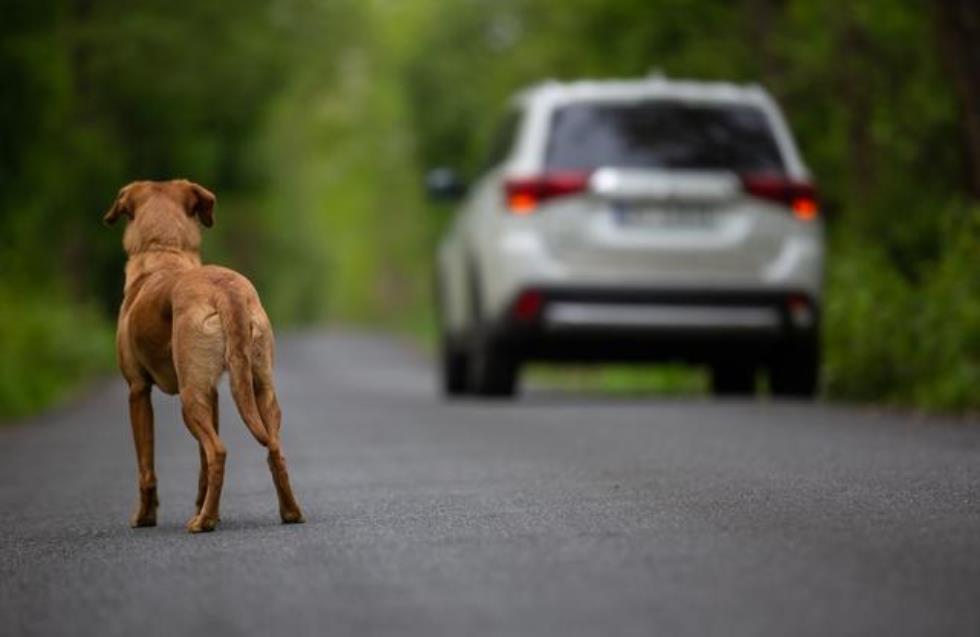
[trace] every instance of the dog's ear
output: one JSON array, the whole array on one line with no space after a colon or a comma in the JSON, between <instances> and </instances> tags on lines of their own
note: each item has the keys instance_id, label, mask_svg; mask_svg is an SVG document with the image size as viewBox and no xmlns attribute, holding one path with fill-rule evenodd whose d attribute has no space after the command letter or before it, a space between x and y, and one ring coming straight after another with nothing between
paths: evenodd
<instances>
[{"instance_id":1,"label":"dog's ear","mask_svg":"<svg viewBox=\"0 0 980 637\"><path fill-rule=\"evenodd\" d=\"M196 183L192 182L186 182L189 195L187 210L189 216L197 216L205 227L209 228L213 226L214 221L213 210L216 200L215 195L210 191Z\"/></svg>"},{"instance_id":2,"label":"dog's ear","mask_svg":"<svg viewBox=\"0 0 980 637\"><path fill-rule=\"evenodd\" d=\"M132 196L132 191L135 181L120 189L112 206L103 218L104 224L112 226L122 215L127 216L131 221L134 217Z\"/></svg>"}]
</instances>

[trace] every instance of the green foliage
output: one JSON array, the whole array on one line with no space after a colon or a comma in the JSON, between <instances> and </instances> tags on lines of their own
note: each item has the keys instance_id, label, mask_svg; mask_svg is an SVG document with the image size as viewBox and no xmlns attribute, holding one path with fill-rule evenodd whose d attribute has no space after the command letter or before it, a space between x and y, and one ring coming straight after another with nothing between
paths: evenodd
<instances>
[{"instance_id":1,"label":"green foliage","mask_svg":"<svg viewBox=\"0 0 980 637\"><path fill-rule=\"evenodd\" d=\"M327 59L350 43L360 10L354 1L281 0L232 6L220 0L123 2L119 0L0 0L0 84L4 86L0 107L0 285L4 292L0 333L5 363L18 373L5 373L0 383L0 415L38 407L91 370L105 368L97 335L108 331L121 296L123 261L119 228L104 229L99 222L121 186L134 179L193 178L218 192L218 230L206 238L206 256L216 255L255 278L277 320L319 317L323 291L305 275L324 251L315 233L308 233L315 212L301 206L285 213L267 206L276 203L266 156L259 156L259 137L275 99L294 83L293 69L314 53ZM323 80L329 81L330 64L319 64ZM78 325L66 320L77 314Z\"/></svg>"},{"instance_id":2,"label":"green foliage","mask_svg":"<svg viewBox=\"0 0 980 637\"><path fill-rule=\"evenodd\" d=\"M851 241L836 250L831 265L826 312L826 384L831 395L860 400L883 400L899 404L962 410L976 410L980 405L976 389L980 380L980 255L980 209L944 229L942 243L947 246L939 260L920 273L916 283L905 278L890 264L880 248Z\"/></svg>"},{"instance_id":3,"label":"green foliage","mask_svg":"<svg viewBox=\"0 0 980 637\"><path fill-rule=\"evenodd\" d=\"M422 33L419 47L407 63L406 90L412 99L422 164L453 164L472 172L479 164L492 123L507 97L522 86L548 78L639 76L653 67L671 76L763 83L783 104L822 192L825 208L832 214L826 322L827 391L831 396L958 409L980 407L976 384L978 353L976 228L962 221L961 202L968 190L958 105L940 59L935 20L929 5L875 0L838 6L809 0L710 2L683 0L568 0L557 12L548 0L473 1L444 6ZM590 374L589 381L610 389L622 383Z\"/></svg>"},{"instance_id":4,"label":"green foliage","mask_svg":"<svg viewBox=\"0 0 980 637\"><path fill-rule=\"evenodd\" d=\"M119 187L132 179L189 176L218 194L217 225L205 238L205 258L235 266L254 280L276 324L334 319L431 330L429 292L432 250L448 214L424 204L420 177L429 166L452 165L474 174L505 100L520 88L549 78L636 77L657 69L671 76L763 83L784 106L832 215L826 335L828 392L834 396L962 409L977 408L977 227L962 205L969 193L961 120L963 110L940 58L941 44L931 4L872 0L840 5L816 0L564 0L373 0L273 0L239 3L222 0L0 0L0 301L0 340L7 366L0 381L0 416L38 406L107 359L98 336L86 351L82 334L106 334L121 295L122 263L118 231L102 228L98 221ZM658 387L697 388L704 380L670 371L657 377ZM616 370L588 376L606 387L632 386L637 375Z\"/></svg>"},{"instance_id":5,"label":"green foliage","mask_svg":"<svg viewBox=\"0 0 980 637\"><path fill-rule=\"evenodd\" d=\"M3 355L0 359L0 419L22 416L62 399L70 389L93 374L108 369L112 362L113 340L105 321L96 308L67 301L59 294L17 291L0 286L0 341L3 345Z\"/></svg>"},{"instance_id":6,"label":"green foliage","mask_svg":"<svg viewBox=\"0 0 980 637\"><path fill-rule=\"evenodd\" d=\"M613 365L574 367L530 367L525 374L529 381L542 388L579 392L595 392L623 396L647 396L653 393L677 396L705 394L709 386L707 370L679 364L670 364L653 367L630 365Z\"/></svg>"}]
</instances>

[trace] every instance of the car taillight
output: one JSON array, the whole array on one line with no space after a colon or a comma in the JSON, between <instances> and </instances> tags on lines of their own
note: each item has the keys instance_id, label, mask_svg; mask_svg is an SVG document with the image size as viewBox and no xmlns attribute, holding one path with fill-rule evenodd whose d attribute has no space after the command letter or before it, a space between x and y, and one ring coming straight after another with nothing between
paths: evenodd
<instances>
[{"instance_id":1,"label":"car taillight","mask_svg":"<svg viewBox=\"0 0 980 637\"><path fill-rule=\"evenodd\" d=\"M580 193L587 190L590 175L585 172L557 172L544 174L539 176L507 179L504 185L505 196L508 210L516 215L524 215L532 213L543 202L549 199Z\"/></svg>"},{"instance_id":2,"label":"car taillight","mask_svg":"<svg viewBox=\"0 0 980 637\"><path fill-rule=\"evenodd\" d=\"M811 183L796 181L781 176L761 175L743 175L742 180L743 188L750 195L783 204L791 210L795 217L803 221L813 221L819 216L819 203L816 189Z\"/></svg>"},{"instance_id":3,"label":"car taillight","mask_svg":"<svg viewBox=\"0 0 980 637\"><path fill-rule=\"evenodd\" d=\"M815 313L814 308L810 301L805 295L794 294L787 297L786 302L786 306L790 319L795 327L802 328L812 327L815 320Z\"/></svg>"},{"instance_id":4,"label":"car taillight","mask_svg":"<svg viewBox=\"0 0 980 637\"><path fill-rule=\"evenodd\" d=\"M539 290L530 289L522 292L513 303L512 310L513 317L522 322L532 322L537 319L544 305L544 296Z\"/></svg>"}]
</instances>

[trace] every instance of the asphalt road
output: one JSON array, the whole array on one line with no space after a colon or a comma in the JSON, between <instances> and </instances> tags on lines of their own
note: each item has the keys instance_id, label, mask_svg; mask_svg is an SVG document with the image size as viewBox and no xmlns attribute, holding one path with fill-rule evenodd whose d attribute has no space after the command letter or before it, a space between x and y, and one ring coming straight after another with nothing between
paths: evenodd
<instances>
[{"instance_id":1,"label":"asphalt road","mask_svg":"<svg viewBox=\"0 0 980 637\"><path fill-rule=\"evenodd\" d=\"M221 523L216 533L192 536L183 531L196 492L197 452L172 399L157 396L157 463L161 502L158 528L131 530L126 523L138 491L122 380L101 383L83 400L30 422L0 428L0 635L255 635L980 635L980 425L809 404L609 397L532 392L516 404L438 401L426 360L406 346L382 337L348 333L297 335L282 339L278 366L286 451L294 485L309 522L302 526L281 526L264 458L222 391L222 432L229 449Z\"/></svg>"}]
</instances>

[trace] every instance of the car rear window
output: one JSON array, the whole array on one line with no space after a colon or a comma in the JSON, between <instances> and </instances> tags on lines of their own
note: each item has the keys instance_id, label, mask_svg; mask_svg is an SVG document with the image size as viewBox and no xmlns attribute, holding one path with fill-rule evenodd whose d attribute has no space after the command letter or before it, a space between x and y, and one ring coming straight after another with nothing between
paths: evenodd
<instances>
[{"instance_id":1,"label":"car rear window","mask_svg":"<svg viewBox=\"0 0 980 637\"><path fill-rule=\"evenodd\" d=\"M546 159L547 168L558 170L590 170L601 167L727 170L738 172L783 173L783 162L764 111L750 105L693 103L668 100L648 100L628 103L584 102L561 107L553 115Z\"/></svg>"}]
</instances>

